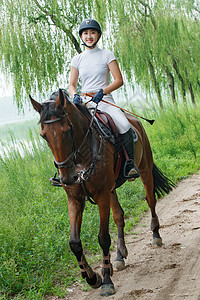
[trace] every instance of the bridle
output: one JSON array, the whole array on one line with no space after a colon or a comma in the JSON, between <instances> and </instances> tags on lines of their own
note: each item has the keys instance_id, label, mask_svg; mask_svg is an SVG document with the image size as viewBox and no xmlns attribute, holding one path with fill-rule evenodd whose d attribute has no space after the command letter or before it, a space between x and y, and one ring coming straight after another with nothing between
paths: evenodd
<instances>
[{"instance_id":1,"label":"bridle","mask_svg":"<svg viewBox=\"0 0 200 300\"><path fill-rule=\"evenodd\" d=\"M96 115L97 106L96 106L90 122L90 124L86 133L78 149L76 147L74 132L73 126L68 117L67 113L65 112L64 111L64 115L55 119L46 120L41 122L43 124L50 124L61 121L64 118L68 119L67 120L68 125L70 128L71 137L73 142L73 145L71 154L64 160L60 162L59 162L54 158L54 163L57 169L66 168L71 168L75 166L77 157L81 152L81 150L85 142L89 135L91 136L90 140L92 145L93 137L92 138L93 131L92 124L93 124L95 113ZM87 180L90 176L90 175L93 171L98 160L100 160L100 156L102 148L103 143L103 139L102 136L98 136L100 137L100 141L99 148L94 158L91 150L91 162L89 168L86 170L81 170L79 176L79 182ZM67 164L71 159L73 159L71 163ZM93 148L91 144L91 149Z\"/></svg>"},{"instance_id":2,"label":"bridle","mask_svg":"<svg viewBox=\"0 0 200 300\"><path fill-rule=\"evenodd\" d=\"M73 143L73 149L71 154L64 160L60 162L59 162L54 158L54 163L57 169L64 168L70 168L74 166L75 166L76 156L77 156L76 153L78 151L74 150L76 149L74 135L74 130L72 125L66 113L64 113L64 115L55 119L46 120L41 122L43 124L50 124L58 122L65 118L67 119L67 122L69 126L69 128ZM72 158L74 160L69 164L67 164Z\"/></svg>"}]
</instances>

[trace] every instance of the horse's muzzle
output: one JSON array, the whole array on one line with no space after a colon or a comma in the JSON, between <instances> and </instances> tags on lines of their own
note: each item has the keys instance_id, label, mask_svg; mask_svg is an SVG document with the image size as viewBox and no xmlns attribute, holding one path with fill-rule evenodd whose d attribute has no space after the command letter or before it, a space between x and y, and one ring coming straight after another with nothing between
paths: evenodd
<instances>
[{"instance_id":1,"label":"horse's muzzle","mask_svg":"<svg viewBox=\"0 0 200 300\"><path fill-rule=\"evenodd\" d=\"M75 172L75 171L70 174L62 174L61 170L60 172L60 176L59 174L60 180L64 185L71 185L75 184L78 180L78 173Z\"/></svg>"}]
</instances>

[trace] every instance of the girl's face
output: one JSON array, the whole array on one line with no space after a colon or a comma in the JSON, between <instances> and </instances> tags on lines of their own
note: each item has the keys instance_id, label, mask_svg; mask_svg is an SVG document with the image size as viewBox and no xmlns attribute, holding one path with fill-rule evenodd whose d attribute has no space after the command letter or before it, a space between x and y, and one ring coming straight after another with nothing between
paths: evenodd
<instances>
[{"instance_id":1,"label":"girl's face","mask_svg":"<svg viewBox=\"0 0 200 300\"><path fill-rule=\"evenodd\" d=\"M81 37L86 46L87 48L87 46L92 47L96 42L98 40L99 34L97 30L92 29L88 29L83 31ZM95 44L94 48L97 46Z\"/></svg>"}]
</instances>

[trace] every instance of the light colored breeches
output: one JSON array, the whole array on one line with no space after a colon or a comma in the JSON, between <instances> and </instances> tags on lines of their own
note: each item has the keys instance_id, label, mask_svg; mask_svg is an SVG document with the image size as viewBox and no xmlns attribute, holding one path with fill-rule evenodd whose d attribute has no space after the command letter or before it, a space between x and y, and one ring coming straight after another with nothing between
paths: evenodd
<instances>
[{"instance_id":1,"label":"light colored breeches","mask_svg":"<svg viewBox=\"0 0 200 300\"><path fill-rule=\"evenodd\" d=\"M101 101L100 101L98 105L98 108L99 110L107 112L112 118L115 123L117 128L118 128L120 134L123 134L127 132L131 127L131 126L128 120L124 114L120 109L108 104ZM114 100L113 100L112 96L108 95L107 95L102 98L114 104ZM82 96L83 102L87 102L87 101L91 100L91 98L87 96ZM89 106L95 107L96 104L92 101L90 101L89 104Z\"/></svg>"}]
</instances>

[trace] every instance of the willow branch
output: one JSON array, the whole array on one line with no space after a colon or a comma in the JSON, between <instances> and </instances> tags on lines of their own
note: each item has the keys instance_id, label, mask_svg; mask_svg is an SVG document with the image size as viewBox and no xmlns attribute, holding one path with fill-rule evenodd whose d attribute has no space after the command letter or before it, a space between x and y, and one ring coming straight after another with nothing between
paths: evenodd
<instances>
[{"instance_id":1,"label":"willow branch","mask_svg":"<svg viewBox=\"0 0 200 300\"><path fill-rule=\"evenodd\" d=\"M73 44L75 48L78 53L81 53L82 51L78 42L74 35L73 35L71 30L67 29L65 25L60 19L56 17L56 15L51 12L48 11L48 10L41 6L37 0L33 0L34 2L37 6L46 16L50 17L50 18L54 24L55 25L63 31L69 38Z\"/></svg>"},{"instance_id":2,"label":"willow branch","mask_svg":"<svg viewBox=\"0 0 200 300\"><path fill-rule=\"evenodd\" d=\"M145 16L151 17L150 18L155 30L156 30L156 23L152 13L152 11L149 5L150 4L148 4L142 0L138 0L138 2L146 8L148 8L149 12L148 16L147 13Z\"/></svg>"}]
</instances>

